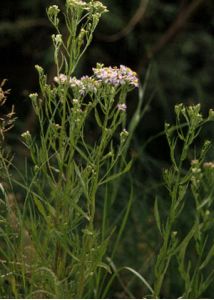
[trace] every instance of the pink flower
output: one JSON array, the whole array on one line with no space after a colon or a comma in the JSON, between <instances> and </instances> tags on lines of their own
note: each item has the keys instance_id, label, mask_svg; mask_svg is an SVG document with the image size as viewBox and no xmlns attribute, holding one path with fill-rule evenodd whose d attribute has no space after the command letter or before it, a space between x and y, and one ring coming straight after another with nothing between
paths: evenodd
<instances>
[{"instance_id":1,"label":"pink flower","mask_svg":"<svg viewBox=\"0 0 214 300\"><path fill-rule=\"evenodd\" d=\"M127 107L128 106L124 103L125 104L118 104L117 107L119 111L126 111Z\"/></svg>"},{"instance_id":2,"label":"pink flower","mask_svg":"<svg viewBox=\"0 0 214 300\"><path fill-rule=\"evenodd\" d=\"M140 86L139 85L139 83L136 72L133 71L129 68L125 66L121 65L120 68L114 67L103 67L102 65L98 65L97 68L93 68L93 71L96 78L102 82L106 84L110 84L116 87L124 85L128 85L136 87Z\"/></svg>"}]
</instances>

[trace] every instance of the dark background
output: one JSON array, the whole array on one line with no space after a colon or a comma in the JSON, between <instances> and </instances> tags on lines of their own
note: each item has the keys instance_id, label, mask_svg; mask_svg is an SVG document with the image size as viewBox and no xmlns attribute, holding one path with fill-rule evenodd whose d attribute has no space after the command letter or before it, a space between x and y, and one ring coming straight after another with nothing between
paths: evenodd
<instances>
[{"instance_id":1,"label":"dark background","mask_svg":"<svg viewBox=\"0 0 214 300\"><path fill-rule=\"evenodd\" d=\"M150 80L152 88L156 90L154 102L162 110L160 115L169 117L169 108L179 101L188 102L195 102L200 101L204 106L212 100L213 88L213 74L214 18L213 14L214 4L212 0L179 1L141 0L124 1L120 0L112 1L104 0L104 4L108 7L110 12L103 17L96 31L93 43L85 57L79 69L80 73L88 72L98 61L113 65L125 64L137 71L142 81L149 64L153 61L154 67ZM53 30L46 17L46 7L51 4L56 3L60 4L64 1L36 0L23 0L15 1L9 0L1 3L0 20L0 55L1 61L0 78L8 78L8 85L12 90L12 96L22 112L25 107L24 103L27 93L37 88L37 76L34 68L34 64L42 64L49 72L52 66L52 52L50 34ZM156 114L153 108L152 115Z\"/></svg>"},{"instance_id":2,"label":"dark background","mask_svg":"<svg viewBox=\"0 0 214 300\"><path fill-rule=\"evenodd\" d=\"M103 1L110 11L103 16L94 36L92 44L84 56L77 70L77 75L90 74L92 68L98 61L108 65L127 65L137 72L143 86L148 68L150 66L149 82L146 89L145 103L151 100L146 112L137 129L136 134L132 147L132 152L140 160L138 164L139 168L146 163L146 169L150 169L149 162L157 161L162 169L161 161L168 161L168 147L163 138L157 138L147 146L146 153L142 154L142 148L146 140L163 130L165 121L172 122L174 118L174 104L182 102L186 104L201 103L203 112L206 114L209 108L213 107L214 81L214 53L214 0L131 0L127 1L121 0L107 1ZM4 78L8 79L7 87L11 89L11 94L8 104L14 104L18 119L16 123L16 130L20 133L27 129L32 132L36 127L36 122L28 98L28 94L39 90L38 83L38 77L34 67L35 64L42 65L48 74L51 81L55 74L52 56L51 35L54 31L46 17L46 8L51 4L57 4L63 7L64 0L9 0L1 3L0 34L0 80ZM138 100L137 90L128 97L128 115L132 115L136 107ZM157 173L152 169L152 176ZM16 139L15 133L12 138Z\"/></svg>"},{"instance_id":3,"label":"dark background","mask_svg":"<svg viewBox=\"0 0 214 300\"><path fill-rule=\"evenodd\" d=\"M118 0L106 1L102 1L109 8L109 13L104 15L95 33L92 44L82 61L77 71L77 75L88 73L97 62L102 62L107 65L127 65L137 72L143 86L148 68L150 66L149 84L146 89L145 102L152 98L148 108L136 131L129 154L135 157L135 164L133 168L135 192L135 200L130 218L130 224L127 229L118 262L132 266L149 278L151 266L155 256L155 251L158 247L158 240L152 210L155 194L159 193L160 180L163 167L167 166L169 159L168 147L164 138L159 136L144 149L144 144L150 138L163 130L165 121L172 122L174 118L173 109L175 104L182 102L186 104L201 103L202 111L206 114L209 108L213 108L214 82L214 0L208 0ZM37 73L34 68L35 64L42 65L51 78L55 75L52 57L52 50L50 34L54 32L46 17L46 8L51 4L61 5L64 1L37 0L1 1L0 8L0 80L8 78L7 87L11 89L8 105L14 104L18 119L9 139L14 148L18 139L17 135L27 129L33 131L37 127L28 98L28 94L39 90ZM128 98L128 115L132 114L137 106L138 95L135 90ZM124 201L116 207L115 214L120 210L126 200L126 191L124 188ZM167 296L177 296L176 275L174 280L175 288ZM207 130L211 139L213 138L213 126ZM139 292L135 295L141 297L141 287L137 286ZM165 290L170 289L166 282Z\"/></svg>"},{"instance_id":4,"label":"dark background","mask_svg":"<svg viewBox=\"0 0 214 300\"><path fill-rule=\"evenodd\" d=\"M159 128L159 119L171 119L171 109L175 103L182 101L187 103L200 101L204 108L212 103L213 85L214 40L213 36L214 32L214 4L212 0L179 1L141 0L124 1L120 0L112 1L104 0L104 4L108 6L110 12L103 17L96 31L93 42L79 68L79 73L88 73L97 61L110 65L125 64L137 71L143 83L144 76L149 64L153 64L152 73L150 77L150 89L155 91L149 118L147 122L143 122L143 127L155 127ZM17 113L25 118L29 107L26 98L29 92L37 89L37 75L34 69L34 64L42 64L49 73L52 67L52 52L50 35L53 31L46 17L46 7L51 4L56 3L60 5L64 1L36 0L9 0L1 3L0 20L0 79L8 78L8 85L12 90L11 101L17 104ZM133 98L132 102L137 101Z\"/></svg>"}]
</instances>

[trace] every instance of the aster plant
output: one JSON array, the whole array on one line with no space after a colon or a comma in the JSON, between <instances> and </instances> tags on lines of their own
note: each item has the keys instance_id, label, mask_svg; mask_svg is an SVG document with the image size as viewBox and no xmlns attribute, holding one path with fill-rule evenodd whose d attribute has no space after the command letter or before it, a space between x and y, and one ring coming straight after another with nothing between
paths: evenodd
<instances>
[{"instance_id":1,"label":"aster plant","mask_svg":"<svg viewBox=\"0 0 214 300\"><path fill-rule=\"evenodd\" d=\"M29 151L31 168L25 179L25 183L15 182L24 189L23 209L17 208L16 222L20 225L16 229L16 249L14 269L12 277L13 287L11 296L18 298L22 295L24 289L28 297L75 298L101 297L106 272L110 274L111 270L106 258L107 251L110 239L113 233L118 232L117 241L123 230L124 220L119 230L115 225L107 226L107 220L111 205L110 195L105 196L102 214L103 214L102 226L96 226L97 218L97 201L104 201L101 195L110 185L115 180L130 169L132 162L126 162L125 152L129 133L126 129L126 99L127 93L139 85L136 73L124 66L116 67L104 67L101 63L92 69L92 75L76 78L74 74L79 61L92 41L93 33L103 13L107 12L106 7L99 1L66 0L65 7L63 13L68 34L66 38L62 35L60 23L61 12L58 6L54 5L48 8L47 13L50 21L56 29L56 34L52 35L56 73L51 83L47 83L47 77L42 67L37 65L41 93L31 93L30 98L39 122L39 135L34 138L28 130L22 134L22 139ZM90 124L94 124L93 137L89 129Z\"/></svg>"}]
</instances>

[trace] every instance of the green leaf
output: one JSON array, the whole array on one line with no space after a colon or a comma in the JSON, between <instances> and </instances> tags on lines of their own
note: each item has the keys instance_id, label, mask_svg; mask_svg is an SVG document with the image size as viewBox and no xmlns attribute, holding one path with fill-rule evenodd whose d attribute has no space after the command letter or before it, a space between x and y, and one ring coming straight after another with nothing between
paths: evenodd
<instances>
[{"instance_id":1,"label":"green leaf","mask_svg":"<svg viewBox=\"0 0 214 300\"><path fill-rule=\"evenodd\" d=\"M182 264L184 264L185 255L186 253L186 249L188 246L190 241L193 237L195 232L197 229L197 224L195 223L192 228L180 244L178 248L179 254L179 258Z\"/></svg>"},{"instance_id":2,"label":"green leaf","mask_svg":"<svg viewBox=\"0 0 214 300\"><path fill-rule=\"evenodd\" d=\"M47 208L50 214L55 217L56 215L56 209L51 205L47 202L46 201Z\"/></svg>"},{"instance_id":3,"label":"green leaf","mask_svg":"<svg viewBox=\"0 0 214 300\"><path fill-rule=\"evenodd\" d=\"M205 259L201 265L199 269L201 270L205 267L207 266L207 265L210 261L214 255L214 243L213 245L209 251Z\"/></svg>"},{"instance_id":4,"label":"green leaf","mask_svg":"<svg viewBox=\"0 0 214 300\"><path fill-rule=\"evenodd\" d=\"M5 199L6 195L5 190L2 184L0 182L0 190L4 197Z\"/></svg>"},{"instance_id":5,"label":"green leaf","mask_svg":"<svg viewBox=\"0 0 214 300\"><path fill-rule=\"evenodd\" d=\"M90 162L90 159L89 158L79 147L75 146L75 148L79 154L80 154L83 159L85 159L86 162Z\"/></svg>"},{"instance_id":6,"label":"green leaf","mask_svg":"<svg viewBox=\"0 0 214 300\"><path fill-rule=\"evenodd\" d=\"M119 228L119 231L118 231L116 240L114 244L113 250L111 255L111 259L112 259L117 249L119 242L124 231L125 227L127 223L128 218L132 204L133 200L133 188L131 188L130 196L128 201L126 209L123 217L120 223L121 224Z\"/></svg>"},{"instance_id":7,"label":"green leaf","mask_svg":"<svg viewBox=\"0 0 214 300\"><path fill-rule=\"evenodd\" d=\"M143 276L133 269L129 267L124 267L124 269L129 271L135 275L136 277L140 279L143 284L147 287L152 294L154 294L154 292L152 288L145 278Z\"/></svg>"},{"instance_id":8,"label":"green leaf","mask_svg":"<svg viewBox=\"0 0 214 300\"><path fill-rule=\"evenodd\" d=\"M103 127L100 119L99 114L96 108L95 109L95 118L97 123L100 128L102 128Z\"/></svg>"},{"instance_id":9,"label":"green leaf","mask_svg":"<svg viewBox=\"0 0 214 300\"><path fill-rule=\"evenodd\" d=\"M158 200L156 196L154 207L154 212L155 218L157 225L157 226L159 230L161 235L162 235L161 223L159 211L158 206Z\"/></svg>"},{"instance_id":10,"label":"green leaf","mask_svg":"<svg viewBox=\"0 0 214 300\"><path fill-rule=\"evenodd\" d=\"M205 206L207 204L212 202L212 198L210 196L206 198L205 198L203 202L202 200L202 202L197 208L197 210L199 210Z\"/></svg>"},{"instance_id":11,"label":"green leaf","mask_svg":"<svg viewBox=\"0 0 214 300\"><path fill-rule=\"evenodd\" d=\"M105 183L109 182L116 179L125 173L127 173L130 169L132 165L132 159L121 172L114 174L110 176L106 179L99 182L99 185L101 185Z\"/></svg>"},{"instance_id":12,"label":"green leaf","mask_svg":"<svg viewBox=\"0 0 214 300\"><path fill-rule=\"evenodd\" d=\"M212 282L213 284L214 276L214 270L212 270L208 276L206 278L202 284L202 292L206 290L209 286Z\"/></svg>"},{"instance_id":13,"label":"green leaf","mask_svg":"<svg viewBox=\"0 0 214 300\"><path fill-rule=\"evenodd\" d=\"M35 203L37 208L40 213L44 218L47 223L49 223L47 216L46 211L41 201L35 196L33 196L34 202Z\"/></svg>"},{"instance_id":14,"label":"green leaf","mask_svg":"<svg viewBox=\"0 0 214 300\"><path fill-rule=\"evenodd\" d=\"M89 198L88 193L88 189L86 183L84 181L83 176L82 176L80 171L76 163L74 162L75 171L79 179L85 195L87 199Z\"/></svg>"},{"instance_id":15,"label":"green leaf","mask_svg":"<svg viewBox=\"0 0 214 300\"><path fill-rule=\"evenodd\" d=\"M106 270L107 272L111 274L112 273L111 270L110 266L109 266L106 264L102 262L100 262L100 264L99 262L97 266L101 268Z\"/></svg>"}]
</instances>

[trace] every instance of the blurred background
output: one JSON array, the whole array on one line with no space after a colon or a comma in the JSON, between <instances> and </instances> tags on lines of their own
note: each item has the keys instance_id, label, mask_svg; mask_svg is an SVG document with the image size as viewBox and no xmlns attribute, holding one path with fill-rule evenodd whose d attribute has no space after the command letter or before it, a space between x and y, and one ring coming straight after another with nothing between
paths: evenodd
<instances>
[{"instance_id":1,"label":"blurred background","mask_svg":"<svg viewBox=\"0 0 214 300\"><path fill-rule=\"evenodd\" d=\"M133 169L134 201L129 221L117 260L118 265L128 265L136 269L150 281L151 270L160 242L153 215L153 205L156 194L161 194L164 202L164 192L162 186L161 172L169 163L169 156L168 149L164 136L158 134L163 130L165 121L172 122L174 118L173 110L176 103L184 102L186 104L201 103L202 111L206 114L209 108L213 108L214 78L214 0L102 0L110 12L104 15L95 33L93 42L83 59L77 71L77 75L90 74L90 70L97 62L101 62L108 66L124 64L130 67L138 73L142 86L145 87L144 104L145 112L135 132L129 155L135 158ZM52 56L53 52L50 35L54 32L46 17L46 8L51 4L63 5L64 1L56 0L9 0L1 2L0 17L0 80L7 78L6 88L12 89L7 106L14 104L17 117L16 127L7 139L18 157L23 154L18 151L20 144L18 135L25 130L35 131L36 123L28 97L28 93L39 91L37 74L34 68L35 64L43 65L51 80L55 76ZM171 282L166 281L164 295L170 297L178 297L177 292L180 287L175 274ZM128 200L130 185L125 184L120 193L120 200L115 206L114 218ZM128 282L136 297L141 297L145 294L144 287L125 274L123 280ZM128 98L128 115L132 115L136 108L138 101L138 92L134 90ZM125 297L118 284L114 291L113 297ZM204 134L213 137L213 128L209 127ZM148 75L148 85L143 86Z\"/></svg>"}]
</instances>

